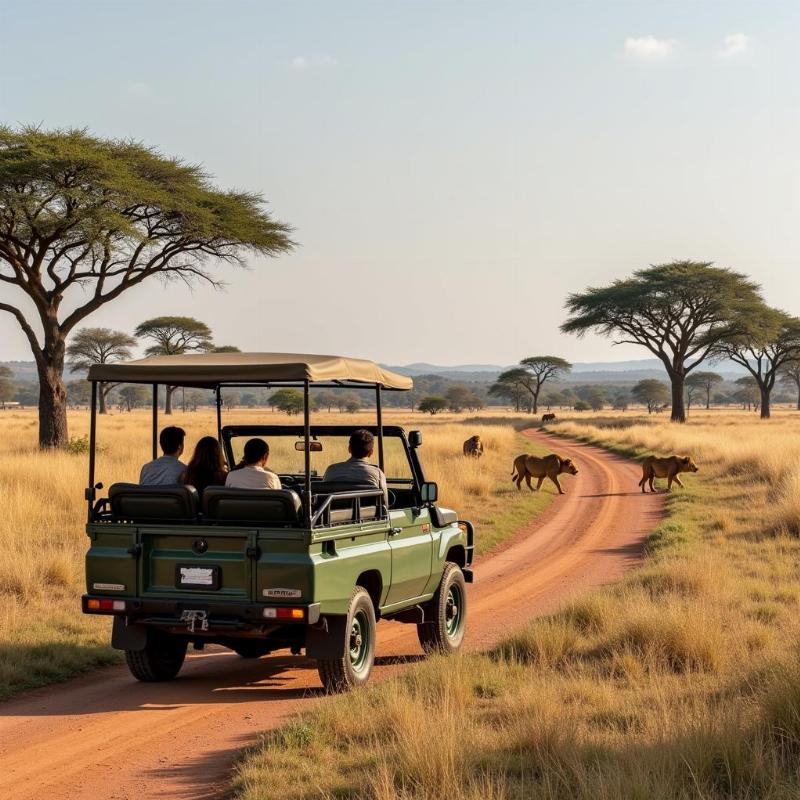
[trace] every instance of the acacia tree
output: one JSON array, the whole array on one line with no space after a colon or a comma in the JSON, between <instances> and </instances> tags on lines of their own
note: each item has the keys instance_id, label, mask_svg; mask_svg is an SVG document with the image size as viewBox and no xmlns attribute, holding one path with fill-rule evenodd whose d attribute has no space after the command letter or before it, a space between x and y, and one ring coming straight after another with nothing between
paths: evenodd
<instances>
[{"instance_id":1,"label":"acacia tree","mask_svg":"<svg viewBox=\"0 0 800 800\"><path fill-rule=\"evenodd\" d=\"M152 343L145 351L148 356L167 355L180 355L189 352L206 352L214 349L211 329L204 323L191 317L173 316L163 316L147 320L139 324L135 330L136 337L149 339ZM172 414L172 398L177 386L166 386L165 415Z\"/></svg>"},{"instance_id":2,"label":"acacia tree","mask_svg":"<svg viewBox=\"0 0 800 800\"><path fill-rule=\"evenodd\" d=\"M523 387L522 381L527 379L527 373L522 368L515 368L505 371L499 375L495 382L491 385L488 391L489 396L511 400L514 404L516 413L520 411L522 398L525 391Z\"/></svg>"},{"instance_id":3,"label":"acacia tree","mask_svg":"<svg viewBox=\"0 0 800 800\"><path fill-rule=\"evenodd\" d=\"M421 412L434 415L442 411L448 407L448 401L443 397L434 395L425 397L419 402L418 407Z\"/></svg>"},{"instance_id":4,"label":"acacia tree","mask_svg":"<svg viewBox=\"0 0 800 800\"><path fill-rule=\"evenodd\" d=\"M785 313L765 306L760 313L749 318L743 328L735 328L729 337L722 340L717 347L717 353L744 367L749 372L759 391L760 418L765 419L771 418L771 394L780 370L786 364L800 360L800 320Z\"/></svg>"},{"instance_id":5,"label":"acacia tree","mask_svg":"<svg viewBox=\"0 0 800 800\"><path fill-rule=\"evenodd\" d=\"M0 405L13 400L16 393L16 386L13 380L13 371L8 367L0 364Z\"/></svg>"},{"instance_id":6,"label":"acacia tree","mask_svg":"<svg viewBox=\"0 0 800 800\"><path fill-rule=\"evenodd\" d=\"M727 269L715 268L710 262L677 261L635 271L632 278L615 281L607 287L590 287L584 292L569 295L566 304L570 316L560 330L581 336L592 330L615 339L615 342L642 345L662 361L671 383L672 421L686 422L684 395L686 376L709 356L720 339L762 305L758 286L743 275Z\"/></svg>"},{"instance_id":7,"label":"acacia tree","mask_svg":"<svg viewBox=\"0 0 800 800\"><path fill-rule=\"evenodd\" d=\"M638 382L631 391L631 395L639 402L646 406L649 414L658 409L669 400L670 395L668 388L663 382L656 379L645 379Z\"/></svg>"},{"instance_id":8,"label":"acacia tree","mask_svg":"<svg viewBox=\"0 0 800 800\"><path fill-rule=\"evenodd\" d=\"M105 328L82 328L75 333L66 349L66 357L71 372L87 370L94 364L104 364L131 358L131 348L135 346L136 340L126 333ZM110 392L117 384L109 382L102 382L99 388L99 414L107 413L107 398Z\"/></svg>"},{"instance_id":9,"label":"acacia tree","mask_svg":"<svg viewBox=\"0 0 800 800\"><path fill-rule=\"evenodd\" d=\"M549 379L556 379L569 372L572 366L569 362L561 358L552 356L535 356L522 359L519 367L502 372L493 386L499 387L504 385L507 387L518 386L524 389L531 397L531 413L537 413L540 393L543 386Z\"/></svg>"},{"instance_id":10,"label":"acacia tree","mask_svg":"<svg viewBox=\"0 0 800 800\"><path fill-rule=\"evenodd\" d=\"M778 380L783 384L789 386L794 386L797 392L797 410L800 411L800 361L792 361L784 364L780 370Z\"/></svg>"},{"instance_id":11,"label":"acacia tree","mask_svg":"<svg viewBox=\"0 0 800 800\"><path fill-rule=\"evenodd\" d=\"M691 373L686 379L687 393L687 400L690 392L701 391L705 392L706 402L706 409L710 409L711 392L715 385L723 382L722 376L712 371L700 371Z\"/></svg>"},{"instance_id":12,"label":"acacia tree","mask_svg":"<svg viewBox=\"0 0 800 800\"><path fill-rule=\"evenodd\" d=\"M270 217L259 194L214 189L203 168L168 157L137 142L94 138L84 130L46 131L31 127L16 129L0 125L0 282L4 289L0 310L14 316L31 347L39 378L39 442L42 447L59 447L68 441L64 368L67 337L87 316L149 278L196 280L222 285L212 267L220 263L244 265L247 253L272 257L292 248L288 227Z\"/></svg>"}]
</instances>

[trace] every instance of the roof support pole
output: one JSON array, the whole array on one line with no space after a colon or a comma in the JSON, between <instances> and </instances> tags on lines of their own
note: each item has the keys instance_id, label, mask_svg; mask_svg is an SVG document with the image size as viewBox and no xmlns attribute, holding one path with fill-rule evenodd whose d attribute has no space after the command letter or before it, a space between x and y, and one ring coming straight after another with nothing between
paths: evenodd
<instances>
[{"instance_id":1,"label":"roof support pole","mask_svg":"<svg viewBox=\"0 0 800 800\"><path fill-rule=\"evenodd\" d=\"M92 381L91 386L90 417L89 450L89 464L88 487L86 493L86 497L88 506L87 515L88 522L92 522L92 514L96 491L95 486L96 454L96 433L97 403L98 387L96 382Z\"/></svg>"},{"instance_id":2,"label":"roof support pole","mask_svg":"<svg viewBox=\"0 0 800 800\"><path fill-rule=\"evenodd\" d=\"M154 461L158 456L158 384L153 382L152 387L153 394L152 403L152 457Z\"/></svg>"},{"instance_id":3,"label":"roof support pole","mask_svg":"<svg viewBox=\"0 0 800 800\"><path fill-rule=\"evenodd\" d=\"M305 480L304 507L306 524L310 526L312 505L311 502L311 478L310 473L311 469L310 444L311 435L310 420L310 400L309 381L305 379L303 388L304 398L304 430L305 444L304 451L305 473Z\"/></svg>"},{"instance_id":4,"label":"roof support pole","mask_svg":"<svg viewBox=\"0 0 800 800\"><path fill-rule=\"evenodd\" d=\"M221 446L222 444L222 398L220 386L217 386L215 392L216 413L217 429L217 437Z\"/></svg>"},{"instance_id":5,"label":"roof support pole","mask_svg":"<svg viewBox=\"0 0 800 800\"><path fill-rule=\"evenodd\" d=\"M378 456L380 469L385 472L384 457L383 425L382 414L382 388L380 385L376 385L376 407L378 434Z\"/></svg>"}]
</instances>

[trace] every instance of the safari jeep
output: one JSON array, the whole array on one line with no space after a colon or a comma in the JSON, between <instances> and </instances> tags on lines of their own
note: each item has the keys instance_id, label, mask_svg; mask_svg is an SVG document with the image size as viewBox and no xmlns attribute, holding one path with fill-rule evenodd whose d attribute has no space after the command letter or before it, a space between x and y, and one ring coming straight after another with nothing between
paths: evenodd
<instances>
[{"instance_id":1,"label":"safari jeep","mask_svg":"<svg viewBox=\"0 0 800 800\"><path fill-rule=\"evenodd\" d=\"M92 386L87 532L90 542L86 558L87 593L82 598L83 613L113 615L112 646L124 651L131 674L141 681L168 681L178 675L189 645L198 650L211 643L226 646L244 658L254 658L282 648L315 659L325 690L338 691L366 683L374 662L377 621L384 617L415 625L424 651L454 652L462 645L467 609L466 583L472 582L473 526L437 504L437 485L426 480L420 459L421 433L382 424L381 392L411 389L411 380L361 360L312 355L217 353L147 358L122 364L95 365L88 373ZM153 456L157 456L158 384L213 389L217 403L217 433L229 465L238 463L245 440L259 436L270 444L269 467L281 476L281 490L251 490L208 487L200 498L192 486L142 486L131 483L110 485L106 496L98 497L104 485L95 483L97 383L105 381L149 384L153 390ZM300 387L305 398L303 423L295 425L222 425L222 397L226 387ZM310 403L311 388L370 387L375 391L376 426L311 425ZM388 499L374 486L326 483L322 478L328 464L346 460L349 434L366 426L376 437L378 462L387 475ZM139 464L131 464L131 476L138 476Z\"/></svg>"}]
</instances>

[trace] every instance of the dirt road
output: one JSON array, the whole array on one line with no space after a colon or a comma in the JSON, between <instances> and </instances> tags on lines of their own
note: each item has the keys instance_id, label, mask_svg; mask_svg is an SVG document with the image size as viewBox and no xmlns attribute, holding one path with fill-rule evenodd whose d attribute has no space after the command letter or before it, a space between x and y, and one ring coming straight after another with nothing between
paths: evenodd
<instances>
[{"instance_id":1,"label":"dirt road","mask_svg":"<svg viewBox=\"0 0 800 800\"><path fill-rule=\"evenodd\" d=\"M124 667L106 669L64 684L40 690L0 706L0 798L19 799L50 797L60 800L126 800L219 798L225 790L227 771L235 754L261 731L275 725L288 714L320 701L316 668L304 659L282 654L248 662L221 648L190 656L177 681L166 684L141 684L133 680ZM518 532L508 547L477 564L476 582L469 590L470 615L467 643L471 649L486 647L524 620L553 609L571 595L616 579L640 558L643 538L657 524L663 509L659 495L643 495L638 491L639 467L598 449L531 431L527 434L576 460L581 474L561 481L569 493L554 500L545 513ZM380 623L376 679L421 654L413 627L396 623Z\"/></svg>"}]
</instances>

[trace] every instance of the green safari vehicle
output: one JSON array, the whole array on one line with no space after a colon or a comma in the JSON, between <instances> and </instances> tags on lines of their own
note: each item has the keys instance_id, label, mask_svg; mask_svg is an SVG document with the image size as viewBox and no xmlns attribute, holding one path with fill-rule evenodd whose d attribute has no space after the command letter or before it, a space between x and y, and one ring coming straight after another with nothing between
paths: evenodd
<instances>
[{"instance_id":1,"label":"green safari vehicle","mask_svg":"<svg viewBox=\"0 0 800 800\"><path fill-rule=\"evenodd\" d=\"M473 526L437 504L438 485L426 480L419 454L422 433L382 424L382 392L412 389L411 380L365 360L302 354L211 353L156 357L91 367L88 378L92 385L87 526L86 593L82 598L83 613L113 615L112 646L124 651L131 674L141 681L168 681L178 674L189 646L199 650L211 643L225 646L250 659L284 648L316 660L324 689L336 692L366 683L374 663L377 621L383 618L414 624L425 652L455 652L464 640L467 608L466 584L472 582ZM237 464L246 439L262 437L270 444L269 467L280 475L282 490L253 490L209 486L200 497L192 486L146 486L114 483L102 498L103 483L96 483L97 415L98 384L107 381L144 384L152 386L152 450L158 456L158 386L208 388L216 394L217 434L229 465ZM297 387L304 395L303 423L283 425L222 425L223 394L227 389ZM311 425L310 403L315 387L374 390L376 425ZM328 464L346 460L349 435L364 426L376 436L378 463L387 476L388 500L376 486L325 482L323 476Z\"/></svg>"}]
</instances>

